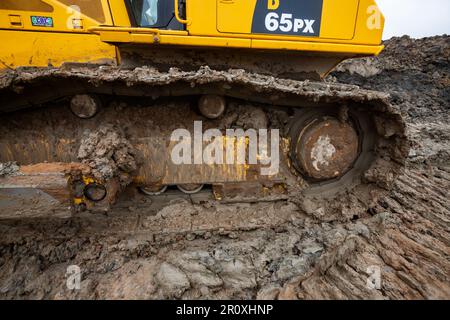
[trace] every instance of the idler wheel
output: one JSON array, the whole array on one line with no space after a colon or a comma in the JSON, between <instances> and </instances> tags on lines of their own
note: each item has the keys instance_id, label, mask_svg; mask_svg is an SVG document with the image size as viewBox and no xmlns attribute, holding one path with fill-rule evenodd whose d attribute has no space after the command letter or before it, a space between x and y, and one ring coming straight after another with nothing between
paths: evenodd
<instances>
[{"instance_id":1,"label":"idler wheel","mask_svg":"<svg viewBox=\"0 0 450 320\"><path fill-rule=\"evenodd\" d=\"M323 181L338 178L344 175L350 169L357 159L359 154L359 137L357 132L350 122L344 122L332 117L323 117L311 120L301 131L294 145L295 148L294 153L299 171L306 176L317 181Z\"/></svg>"}]
</instances>

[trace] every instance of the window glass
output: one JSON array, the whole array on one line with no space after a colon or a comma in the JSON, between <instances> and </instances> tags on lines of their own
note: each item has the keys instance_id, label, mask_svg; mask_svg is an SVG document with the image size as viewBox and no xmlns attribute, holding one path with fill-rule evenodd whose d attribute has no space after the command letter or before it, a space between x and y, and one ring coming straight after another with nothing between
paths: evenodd
<instances>
[{"instance_id":1,"label":"window glass","mask_svg":"<svg viewBox=\"0 0 450 320\"><path fill-rule=\"evenodd\" d=\"M131 0L133 12L137 20L138 25L143 26L153 26L157 24L158 20L158 8L159 0Z\"/></svg>"}]
</instances>

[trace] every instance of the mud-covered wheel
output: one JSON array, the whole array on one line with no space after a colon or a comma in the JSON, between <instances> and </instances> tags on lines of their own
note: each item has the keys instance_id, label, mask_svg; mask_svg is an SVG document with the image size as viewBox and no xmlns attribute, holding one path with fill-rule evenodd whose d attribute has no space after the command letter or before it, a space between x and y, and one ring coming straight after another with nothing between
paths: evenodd
<instances>
[{"instance_id":1,"label":"mud-covered wheel","mask_svg":"<svg viewBox=\"0 0 450 320\"><path fill-rule=\"evenodd\" d=\"M316 108L300 111L290 129L291 144L290 155L293 166L297 172L308 182L310 186L306 193L320 193L333 195L354 185L375 159L373 152L375 144L374 127L369 115L363 112L343 107L339 108Z\"/></svg>"},{"instance_id":2,"label":"mud-covered wheel","mask_svg":"<svg viewBox=\"0 0 450 320\"><path fill-rule=\"evenodd\" d=\"M199 192L203 189L204 185L202 184L185 184L181 185L177 185L178 189L182 192L186 194L195 194Z\"/></svg>"},{"instance_id":3,"label":"mud-covered wheel","mask_svg":"<svg viewBox=\"0 0 450 320\"><path fill-rule=\"evenodd\" d=\"M72 113L81 119L89 119L94 117L100 110L102 106L102 103L100 99L97 95L80 94L72 97L70 101L70 109Z\"/></svg>"},{"instance_id":4,"label":"mud-covered wheel","mask_svg":"<svg viewBox=\"0 0 450 320\"><path fill-rule=\"evenodd\" d=\"M139 190L144 194L149 196L153 196L160 195L166 192L168 187L169 186L147 186L143 187L140 187Z\"/></svg>"},{"instance_id":5,"label":"mud-covered wheel","mask_svg":"<svg viewBox=\"0 0 450 320\"><path fill-rule=\"evenodd\" d=\"M90 183L92 184L89 184L85 187L83 192L85 197L89 200L95 202L99 202L106 198L107 194L107 190L105 186L98 184L94 183Z\"/></svg>"},{"instance_id":6,"label":"mud-covered wheel","mask_svg":"<svg viewBox=\"0 0 450 320\"><path fill-rule=\"evenodd\" d=\"M199 98L198 104L198 109L201 114L205 117L209 119L217 119L221 117L224 113L226 109L226 100L224 96L216 95L204 95Z\"/></svg>"}]
</instances>

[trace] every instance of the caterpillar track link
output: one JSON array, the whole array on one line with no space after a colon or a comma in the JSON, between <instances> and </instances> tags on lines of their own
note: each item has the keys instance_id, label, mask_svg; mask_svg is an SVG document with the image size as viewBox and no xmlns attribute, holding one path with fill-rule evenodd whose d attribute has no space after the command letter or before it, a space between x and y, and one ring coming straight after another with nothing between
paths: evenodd
<instances>
[{"instance_id":1,"label":"caterpillar track link","mask_svg":"<svg viewBox=\"0 0 450 320\"><path fill-rule=\"evenodd\" d=\"M183 193L193 194L205 188L211 191L215 201L228 202L293 201L307 212L323 219L350 219L353 213L345 210L356 202L363 208L369 208L379 196L386 192L402 169L409 150L402 116L391 107L385 94L343 84L282 79L239 70L217 71L205 66L195 71L172 70L163 72L147 67L128 69L106 65L99 67L72 64L57 68L27 68L4 72L0 79L0 161L3 165L0 180L2 203L15 205L13 198L19 190L36 190L59 203L65 203L74 210L108 211L121 194L156 196L175 186ZM214 147L221 148L223 160L232 149L237 155L240 148L245 151L246 160L230 163L195 162L195 142L203 154L212 140L219 141ZM230 137L226 134L229 129L268 134L262 140L267 141L266 148L257 152L257 159L265 158L273 161L249 163L250 135ZM180 128L191 134L191 163L175 163L173 156L177 142L171 139ZM195 141L195 133L205 134L210 129L217 130L214 139ZM270 165L275 166L277 152L279 160L276 169L262 174ZM276 150L269 147L274 140L278 141Z\"/></svg>"}]
</instances>

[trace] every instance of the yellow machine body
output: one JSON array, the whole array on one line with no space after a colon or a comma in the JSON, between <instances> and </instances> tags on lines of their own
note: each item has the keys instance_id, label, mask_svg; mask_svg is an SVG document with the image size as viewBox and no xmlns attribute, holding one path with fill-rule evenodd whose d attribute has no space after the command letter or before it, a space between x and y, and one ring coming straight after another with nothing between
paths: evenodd
<instances>
[{"instance_id":1,"label":"yellow machine body","mask_svg":"<svg viewBox=\"0 0 450 320\"><path fill-rule=\"evenodd\" d=\"M383 48L381 41L384 24L384 18L373 0L185 0L185 12L175 11L175 16L183 28L176 30L135 26L131 18L129 5L126 0L5 0L0 3L0 40L2 48L0 52L0 69L28 66L59 66L66 62L83 63L120 63L120 55L117 46L123 44L140 44L154 47L167 46L206 48L235 48L276 52L290 51L311 56L334 56L338 61L359 56L377 55ZM182 0L167 0L174 1L176 9Z\"/></svg>"}]
</instances>

